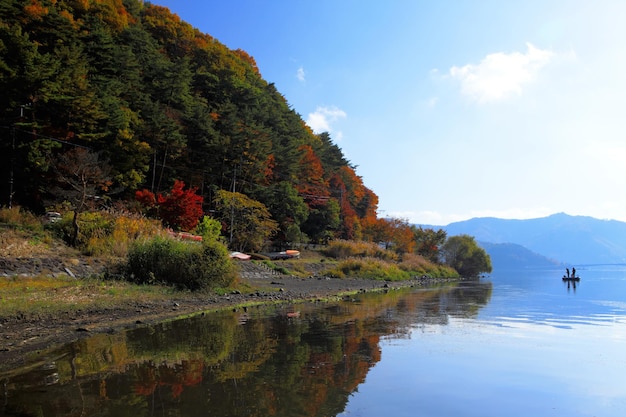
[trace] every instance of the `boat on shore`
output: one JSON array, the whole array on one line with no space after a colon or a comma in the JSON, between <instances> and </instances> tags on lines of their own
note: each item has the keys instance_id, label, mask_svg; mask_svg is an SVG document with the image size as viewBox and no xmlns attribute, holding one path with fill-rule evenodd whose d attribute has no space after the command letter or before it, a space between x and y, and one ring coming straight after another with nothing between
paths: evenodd
<instances>
[{"instance_id":1,"label":"boat on shore","mask_svg":"<svg viewBox=\"0 0 626 417\"><path fill-rule=\"evenodd\" d=\"M266 255L271 259L269 260L280 260L291 259L296 258L294 259L299 259L300 255L300 251L296 250L285 250L287 251L267 253L269 254Z\"/></svg>"}]
</instances>

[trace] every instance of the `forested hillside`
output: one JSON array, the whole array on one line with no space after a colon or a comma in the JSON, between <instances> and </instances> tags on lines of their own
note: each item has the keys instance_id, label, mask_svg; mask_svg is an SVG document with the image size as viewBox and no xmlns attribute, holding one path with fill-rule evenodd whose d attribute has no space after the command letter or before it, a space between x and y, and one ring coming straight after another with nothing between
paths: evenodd
<instances>
[{"instance_id":1,"label":"forested hillside","mask_svg":"<svg viewBox=\"0 0 626 417\"><path fill-rule=\"evenodd\" d=\"M99 189L109 202L132 201L136 191L146 189L154 193L167 192L178 179L202 196L204 213L211 213L219 190L240 193L264 205L280 228L279 234L303 232L315 241L331 237L358 238L366 223L376 221L377 196L363 184L352 165L328 134L315 135L272 84L264 81L252 57L243 50L230 50L211 36L198 31L164 8L137 0L1 0L0 5L0 167L1 173L0 204L17 204L40 210L62 200L62 193L51 192L59 170L55 163L60 155L78 147L96 155L106 177Z\"/></svg>"}]
</instances>

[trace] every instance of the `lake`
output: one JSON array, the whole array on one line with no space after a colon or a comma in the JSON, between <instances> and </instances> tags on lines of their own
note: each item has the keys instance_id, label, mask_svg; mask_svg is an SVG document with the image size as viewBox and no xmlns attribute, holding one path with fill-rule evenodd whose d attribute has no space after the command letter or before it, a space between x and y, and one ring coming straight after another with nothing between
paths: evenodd
<instances>
[{"instance_id":1,"label":"lake","mask_svg":"<svg viewBox=\"0 0 626 417\"><path fill-rule=\"evenodd\" d=\"M110 335L100 334L48 352L31 360L29 366L0 374L2 389L0 415L13 416L361 416L621 416L626 416L626 266L591 266L577 268L582 280L574 286L561 281L562 270L495 271L492 276L475 281L439 285L431 288L396 290L383 294L360 294L339 302L268 306L226 311Z\"/></svg>"}]
</instances>

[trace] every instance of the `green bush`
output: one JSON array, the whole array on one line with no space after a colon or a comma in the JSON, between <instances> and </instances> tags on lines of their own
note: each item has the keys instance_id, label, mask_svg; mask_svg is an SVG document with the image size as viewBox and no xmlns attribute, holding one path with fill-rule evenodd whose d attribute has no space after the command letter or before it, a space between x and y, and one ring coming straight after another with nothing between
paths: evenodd
<instances>
[{"instance_id":1,"label":"green bush","mask_svg":"<svg viewBox=\"0 0 626 417\"><path fill-rule=\"evenodd\" d=\"M225 287L231 284L235 278L235 271L225 246L217 241L205 241L201 244L193 242L186 242L167 237L158 236L148 240L138 240L131 246L128 256L128 274L132 281L139 283L162 283L175 286L180 289L199 290L220 287Z\"/></svg>"},{"instance_id":2,"label":"green bush","mask_svg":"<svg viewBox=\"0 0 626 417\"><path fill-rule=\"evenodd\" d=\"M79 225L79 231L76 243L76 247L86 254L91 255L95 254L89 249L89 242L95 238L101 238L111 234L114 226L114 218L103 212L84 212L79 215L78 223ZM74 211L66 211L62 216L60 220L47 226L58 237L62 239L68 244L71 242L73 233L73 221Z\"/></svg>"},{"instance_id":3,"label":"green bush","mask_svg":"<svg viewBox=\"0 0 626 417\"><path fill-rule=\"evenodd\" d=\"M204 240L220 240L222 224L217 220L207 216L203 216L199 222L195 229L195 234L202 236Z\"/></svg>"}]
</instances>

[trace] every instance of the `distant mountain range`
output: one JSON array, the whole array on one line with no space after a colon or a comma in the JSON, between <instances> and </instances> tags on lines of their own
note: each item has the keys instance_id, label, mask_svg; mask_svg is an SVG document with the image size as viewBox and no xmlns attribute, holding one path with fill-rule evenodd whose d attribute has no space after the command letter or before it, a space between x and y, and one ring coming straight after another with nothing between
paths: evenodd
<instances>
[{"instance_id":1,"label":"distant mountain range","mask_svg":"<svg viewBox=\"0 0 626 417\"><path fill-rule=\"evenodd\" d=\"M449 236L464 234L474 236L477 242L490 254L494 268L498 267L509 268L567 265L610 264L626 263L626 222L611 220L601 220L585 216L573 216L563 213L559 213L547 217L527 220L512 220L493 218L476 218L465 221L452 223L446 226L422 226L437 229L445 229Z\"/></svg>"},{"instance_id":2,"label":"distant mountain range","mask_svg":"<svg viewBox=\"0 0 626 417\"><path fill-rule=\"evenodd\" d=\"M534 252L520 245L512 243L495 243L478 241L477 243L490 255L492 266L494 270L515 270L533 268L545 268L563 266L561 262L544 256Z\"/></svg>"}]
</instances>

